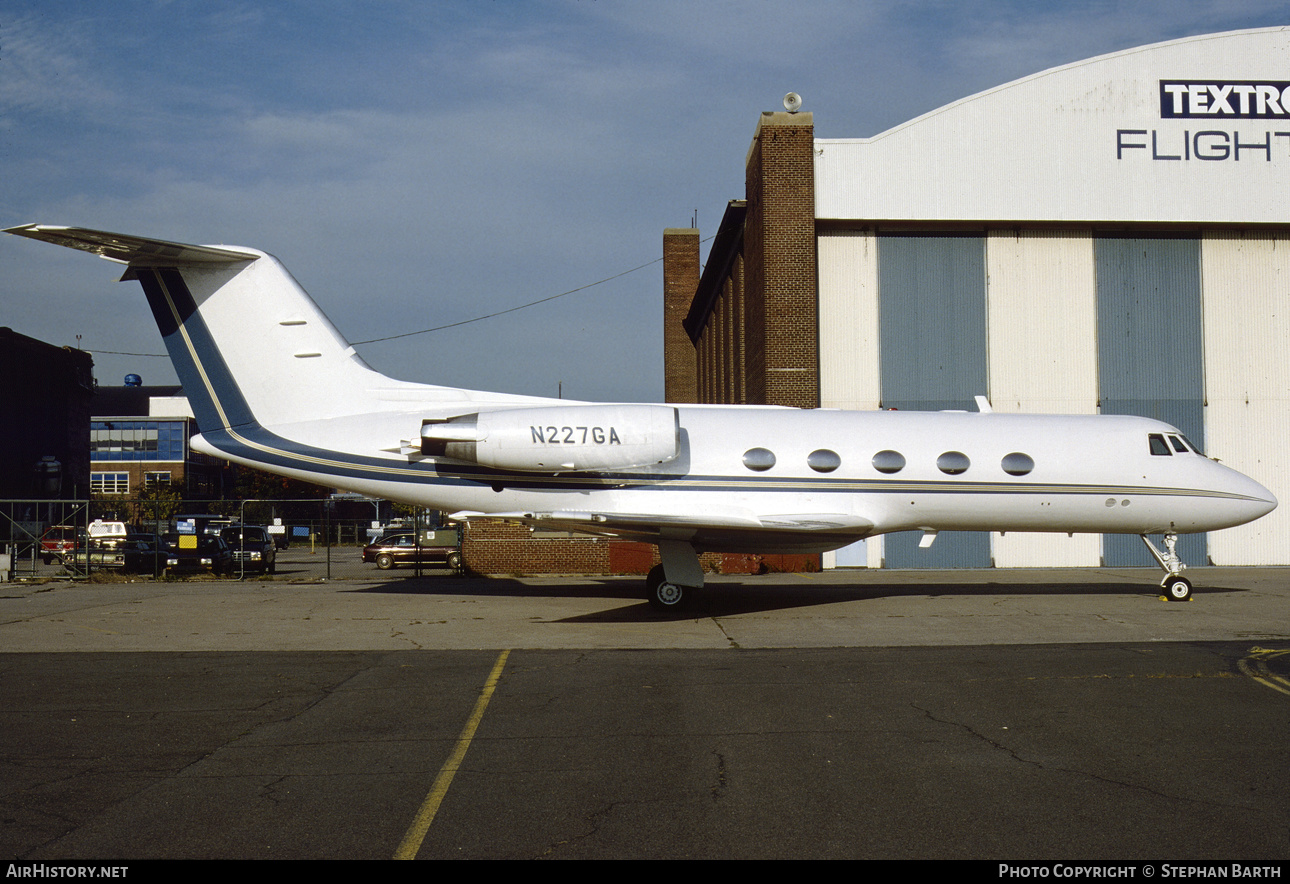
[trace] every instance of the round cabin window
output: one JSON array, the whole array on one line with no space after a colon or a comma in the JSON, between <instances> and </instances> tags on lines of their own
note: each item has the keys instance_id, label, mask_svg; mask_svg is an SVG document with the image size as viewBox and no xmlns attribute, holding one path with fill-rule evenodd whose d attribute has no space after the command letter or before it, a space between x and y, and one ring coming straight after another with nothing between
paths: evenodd
<instances>
[{"instance_id":1,"label":"round cabin window","mask_svg":"<svg viewBox=\"0 0 1290 884\"><path fill-rule=\"evenodd\" d=\"M950 451L942 454L937 461L938 468L944 473L951 475L958 475L966 472L970 466L970 460L965 454L955 451Z\"/></svg>"},{"instance_id":2,"label":"round cabin window","mask_svg":"<svg viewBox=\"0 0 1290 884\"><path fill-rule=\"evenodd\" d=\"M902 454L893 450L883 450L875 454L872 461L873 466L878 472L886 474L893 474L902 470L906 464L906 460Z\"/></svg>"},{"instance_id":3,"label":"round cabin window","mask_svg":"<svg viewBox=\"0 0 1290 884\"><path fill-rule=\"evenodd\" d=\"M1028 455L1018 452L1013 452L1005 456L1002 460L1002 467L1005 473L1014 476L1025 476L1033 470L1035 465L1033 459Z\"/></svg>"},{"instance_id":4,"label":"round cabin window","mask_svg":"<svg viewBox=\"0 0 1290 884\"><path fill-rule=\"evenodd\" d=\"M826 473L836 470L841 465L841 458L836 452L825 449L820 449L809 453L807 460L808 466L817 472Z\"/></svg>"}]
</instances>

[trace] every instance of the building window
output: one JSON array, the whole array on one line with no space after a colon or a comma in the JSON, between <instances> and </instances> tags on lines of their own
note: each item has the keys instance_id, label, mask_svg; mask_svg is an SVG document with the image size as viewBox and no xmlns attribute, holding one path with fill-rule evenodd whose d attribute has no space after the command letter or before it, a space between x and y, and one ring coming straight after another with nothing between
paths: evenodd
<instances>
[{"instance_id":1,"label":"building window","mask_svg":"<svg viewBox=\"0 0 1290 884\"><path fill-rule=\"evenodd\" d=\"M98 461L184 461L186 436L185 423L181 421L138 420L97 420L91 422L91 459Z\"/></svg>"},{"instance_id":2,"label":"building window","mask_svg":"<svg viewBox=\"0 0 1290 884\"><path fill-rule=\"evenodd\" d=\"M153 489L159 486L168 486L172 481L172 475L170 471L158 471L156 472L146 472L144 478L144 484L146 489Z\"/></svg>"},{"instance_id":3,"label":"building window","mask_svg":"<svg viewBox=\"0 0 1290 884\"><path fill-rule=\"evenodd\" d=\"M129 473L96 473L91 473L91 480L90 487L91 493L110 495L121 495L129 493Z\"/></svg>"}]
</instances>

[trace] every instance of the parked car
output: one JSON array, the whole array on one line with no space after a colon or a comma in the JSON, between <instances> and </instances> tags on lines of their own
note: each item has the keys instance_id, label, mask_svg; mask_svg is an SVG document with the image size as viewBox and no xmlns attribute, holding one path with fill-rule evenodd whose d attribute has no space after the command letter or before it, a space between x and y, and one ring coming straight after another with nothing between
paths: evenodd
<instances>
[{"instance_id":1,"label":"parked car","mask_svg":"<svg viewBox=\"0 0 1290 884\"><path fill-rule=\"evenodd\" d=\"M61 555L62 560L66 565L113 569L128 573L161 574L166 570L169 553L162 538L154 534L130 533L123 539L108 543L92 543L88 546L72 550Z\"/></svg>"},{"instance_id":2,"label":"parked car","mask_svg":"<svg viewBox=\"0 0 1290 884\"><path fill-rule=\"evenodd\" d=\"M441 564L454 570L461 570L462 562L458 531L454 528L422 532L421 543L417 544L417 534L412 531L402 531L388 534L363 548L362 561L366 563L375 563L379 570L387 570L403 564Z\"/></svg>"},{"instance_id":3,"label":"parked car","mask_svg":"<svg viewBox=\"0 0 1290 884\"><path fill-rule=\"evenodd\" d=\"M277 524L266 529L272 538L278 550L284 550L288 548L290 543L290 528L284 525Z\"/></svg>"},{"instance_id":4,"label":"parked car","mask_svg":"<svg viewBox=\"0 0 1290 884\"><path fill-rule=\"evenodd\" d=\"M235 570L233 555L227 543L219 535L207 534L167 534L165 540L168 554L166 563L167 571L173 574L206 571L219 575L227 575Z\"/></svg>"},{"instance_id":5,"label":"parked car","mask_svg":"<svg viewBox=\"0 0 1290 884\"><path fill-rule=\"evenodd\" d=\"M54 559L61 559L66 554L71 552L76 548L78 539L78 530L75 526L52 526L43 533L40 542L40 556L45 565L50 565Z\"/></svg>"},{"instance_id":6,"label":"parked car","mask_svg":"<svg viewBox=\"0 0 1290 884\"><path fill-rule=\"evenodd\" d=\"M264 527L247 525L233 525L220 530L220 535L230 547L234 560L234 570L255 571L271 574L276 572L276 554L277 548L273 539Z\"/></svg>"},{"instance_id":7,"label":"parked car","mask_svg":"<svg viewBox=\"0 0 1290 884\"><path fill-rule=\"evenodd\" d=\"M130 532L124 522L116 521L105 521L97 519L88 525L88 537L92 545L97 545L103 547L113 547L118 543L126 539Z\"/></svg>"}]
</instances>

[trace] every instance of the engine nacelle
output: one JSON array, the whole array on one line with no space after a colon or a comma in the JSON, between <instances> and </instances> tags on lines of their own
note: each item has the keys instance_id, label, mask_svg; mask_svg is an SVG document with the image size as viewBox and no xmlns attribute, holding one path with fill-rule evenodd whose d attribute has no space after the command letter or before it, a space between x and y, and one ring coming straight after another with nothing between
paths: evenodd
<instances>
[{"instance_id":1,"label":"engine nacelle","mask_svg":"<svg viewBox=\"0 0 1290 884\"><path fill-rule=\"evenodd\" d=\"M595 471L618 470L653 466L674 460L680 452L679 417L676 408L659 405L620 404L616 405L573 405L483 412L440 421L424 421L421 430L422 454L470 462L499 469L536 472Z\"/></svg>"}]
</instances>

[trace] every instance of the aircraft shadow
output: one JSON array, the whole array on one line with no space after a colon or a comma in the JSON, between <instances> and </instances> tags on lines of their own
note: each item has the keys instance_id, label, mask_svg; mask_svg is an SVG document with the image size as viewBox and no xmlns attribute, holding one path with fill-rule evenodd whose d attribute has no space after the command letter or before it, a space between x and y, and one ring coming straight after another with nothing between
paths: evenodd
<instances>
[{"instance_id":1,"label":"aircraft shadow","mask_svg":"<svg viewBox=\"0 0 1290 884\"><path fill-rule=\"evenodd\" d=\"M1144 572L1144 578L1127 578L1122 581L1031 582L931 581L878 579L870 583L859 575L855 582L804 583L799 577L769 574L736 581L726 577L710 583L681 611L657 612L644 600L642 580L570 577L563 583L532 583L512 578L465 577L451 574L412 576L343 591L359 593L433 595L471 595L483 597L620 599L627 603L621 608L565 618L558 622L623 622L729 616L888 598L917 597L967 597L978 595L1021 597L1095 596L1160 596L1154 572ZM1244 589L1209 585L1196 587L1193 595L1240 592Z\"/></svg>"}]
</instances>

